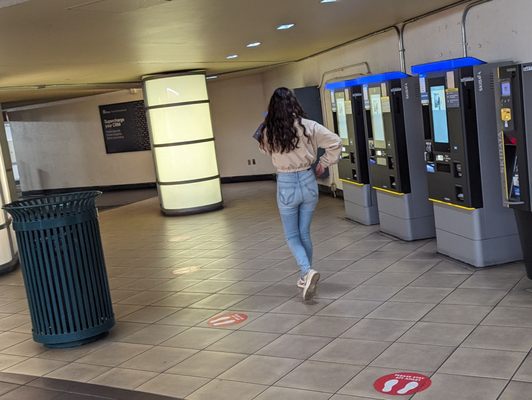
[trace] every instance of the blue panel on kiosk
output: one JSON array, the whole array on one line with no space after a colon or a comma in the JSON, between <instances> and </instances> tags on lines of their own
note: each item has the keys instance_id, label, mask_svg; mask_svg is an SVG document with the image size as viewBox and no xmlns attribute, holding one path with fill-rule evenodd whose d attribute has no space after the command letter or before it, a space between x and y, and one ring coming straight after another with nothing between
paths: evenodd
<instances>
[{"instance_id":1,"label":"blue panel on kiosk","mask_svg":"<svg viewBox=\"0 0 532 400\"><path fill-rule=\"evenodd\" d=\"M325 88L332 91L340 89L344 89L349 87L360 86L369 84L374 83L380 83L396 79L400 79L405 78L410 76L405 73L396 71L379 74L373 75L367 75L354 79L336 82L328 83L326 84Z\"/></svg>"},{"instance_id":2,"label":"blue panel on kiosk","mask_svg":"<svg viewBox=\"0 0 532 400\"><path fill-rule=\"evenodd\" d=\"M340 89L344 89L350 87L357 86L357 80L359 79L350 79L352 80L347 80L343 81L328 83L325 86L326 89L332 91Z\"/></svg>"},{"instance_id":3,"label":"blue panel on kiosk","mask_svg":"<svg viewBox=\"0 0 532 400\"><path fill-rule=\"evenodd\" d=\"M415 65L411 67L412 73L418 75L424 75L428 73L435 72L449 71L464 67L476 66L477 65L485 64L485 62L476 58L472 57L465 57L463 58L459 58L428 63L424 64Z\"/></svg>"},{"instance_id":4,"label":"blue panel on kiosk","mask_svg":"<svg viewBox=\"0 0 532 400\"><path fill-rule=\"evenodd\" d=\"M410 76L405 73L397 71L391 71L393 72L388 72L380 74L372 75L362 76L356 79L357 85L366 85L374 83L380 83L392 80L406 78Z\"/></svg>"}]
</instances>

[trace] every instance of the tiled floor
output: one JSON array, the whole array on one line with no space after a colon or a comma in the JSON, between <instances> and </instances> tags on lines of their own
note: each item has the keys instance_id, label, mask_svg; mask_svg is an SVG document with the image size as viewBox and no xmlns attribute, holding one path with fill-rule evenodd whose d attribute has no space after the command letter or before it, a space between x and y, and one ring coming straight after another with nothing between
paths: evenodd
<instances>
[{"instance_id":1,"label":"tiled floor","mask_svg":"<svg viewBox=\"0 0 532 400\"><path fill-rule=\"evenodd\" d=\"M72 350L48 350L33 343L20 271L0 278L0 372L99 384L186 399L331 400L390 399L372 389L375 379L393 372L420 372L432 377L433 386L412 398L436 400L532 400L532 294L521 263L478 271L435 254L435 241L405 243L380 234L377 227L362 226L343 220L343 201L327 197L322 198L313 226L316 267L323 274L318 297L310 304L302 303L296 284L297 270L283 240L274 200L274 183L267 182L224 186L226 208L220 212L180 218L166 218L160 215L156 198L101 213L101 226L118 326L104 340ZM206 323L210 318L226 311L246 313L249 319L240 324L215 329Z\"/></svg>"}]
</instances>

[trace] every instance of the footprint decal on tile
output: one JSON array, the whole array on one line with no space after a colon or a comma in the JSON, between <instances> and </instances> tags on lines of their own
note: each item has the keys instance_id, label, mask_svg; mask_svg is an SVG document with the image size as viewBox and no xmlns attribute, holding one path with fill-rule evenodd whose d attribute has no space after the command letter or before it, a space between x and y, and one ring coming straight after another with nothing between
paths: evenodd
<instances>
[{"instance_id":1,"label":"footprint decal on tile","mask_svg":"<svg viewBox=\"0 0 532 400\"><path fill-rule=\"evenodd\" d=\"M402 389L398 390L397 394L402 395L406 394L410 391L416 389L419 385L419 383L417 382L410 382Z\"/></svg>"},{"instance_id":2,"label":"footprint decal on tile","mask_svg":"<svg viewBox=\"0 0 532 400\"><path fill-rule=\"evenodd\" d=\"M383 389L381 390L385 393L390 393L392 390L399 382L397 379L393 379L386 382Z\"/></svg>"}]
</instances>

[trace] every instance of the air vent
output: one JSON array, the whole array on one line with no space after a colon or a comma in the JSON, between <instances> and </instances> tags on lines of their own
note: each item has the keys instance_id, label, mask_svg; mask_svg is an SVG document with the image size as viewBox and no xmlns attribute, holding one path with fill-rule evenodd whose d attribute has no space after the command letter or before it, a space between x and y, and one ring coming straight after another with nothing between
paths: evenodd
<instances>
[{"instance_id":1,"label":"air vent","mask_svg":"<svg viewBox=\"0 0 532 400\"><path fill-rule=\"evenodd\" d=\"M66 9L73 11L99 12L110 13L124 13L156 6L163 4L168 4L171 0L66 0Z\"/></svg>"}]
</instances>

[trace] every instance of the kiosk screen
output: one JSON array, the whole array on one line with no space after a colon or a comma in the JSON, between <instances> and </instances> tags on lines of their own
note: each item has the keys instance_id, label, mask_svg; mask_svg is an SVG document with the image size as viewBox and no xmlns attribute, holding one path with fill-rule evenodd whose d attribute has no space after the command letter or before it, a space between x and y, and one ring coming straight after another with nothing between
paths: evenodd
<instances>
[{"instance_id":1,"label":"kiosk screen","mask_svg":"<svg viewBox=\"0 0 532 400\"><path fill-rule=\"evenodd\" d=\"M377 147L385 147L385 132L383 116L381 98L380 92L375 93L370 93L371 117L373 136L373 138Z\"/></svg>"},{"instance_id":2,"label":"kiosk screen","mask_svg":"<svg viewBox=\"0 0 532 400\"><path fill-rule=\"evenodd\" d=\"M449 135L446 104L445 87L443 86L434 86L430 88L431 96L431 106L434 137L434 141L437 143L449 144Z\"/></svg>"},{"instance_id":3,"label":"kiosk screen","mask_svg":"<svg viewBox=\"0 0 532 400\"><path fill-rule=\"evenodd\" d=\"M344 96L344 92L340 93L336 93L336 108L338 127L338 133L342 140L344 144L348 144L348 134L347 117L346 102Z\"/></svg>"}]
</instances>

